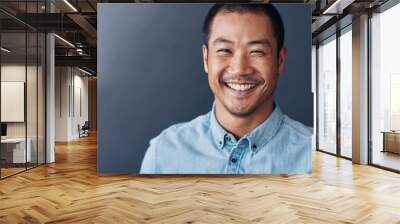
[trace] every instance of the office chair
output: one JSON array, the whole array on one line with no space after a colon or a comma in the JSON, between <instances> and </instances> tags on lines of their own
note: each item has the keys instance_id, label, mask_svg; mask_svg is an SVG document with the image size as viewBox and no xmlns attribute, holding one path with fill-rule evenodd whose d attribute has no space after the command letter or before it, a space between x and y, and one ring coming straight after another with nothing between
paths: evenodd
<instances>
[{"instance_id":1,"label":"office chair","mask_svg":"<svg viewBox=\"0 0 400 224\"><path fill-rule=\"evenodd\" d=\"M80 127L80 125L78 124L79 138L82 137L86 137L90 134L88 132L90 128L89 121L85 121L84 125Z\"/></svg>"}]
</instances>

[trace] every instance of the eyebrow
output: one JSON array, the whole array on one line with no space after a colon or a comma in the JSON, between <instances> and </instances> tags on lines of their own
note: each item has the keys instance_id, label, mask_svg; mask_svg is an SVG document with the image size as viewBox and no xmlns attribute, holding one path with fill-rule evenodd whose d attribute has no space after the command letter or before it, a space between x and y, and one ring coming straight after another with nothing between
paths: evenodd
<instances>
[{"instance_id":1,"label":"eyebrow","mask_svg":"<svg viewBox=\"0 0 400 224\"><path fill-rule=\"evenodd\" d=\"M246 45L258 45L258 44L267 46L268 47L272 47L272 45L270 41L265 39L261 39L263 40L257 40L251 41Z\"/></svg>"},{"instance_id":2,"label":"eyebrow","mask_svg":"<svg viewBox=\"0 0 400 224\"><path fill-rule=\"evenodd\" d=\"M265 39L262 39L258 40L254 40L247 43L247 45L264 45L268 47L272 47L272 44L269 40ZM225 38L221 37L219 37L213 41L213 44L224 43L233 44L234 42Z\"/></svg>"},{"instance_id":3,"label":"eyebrow","mask_svg":"<svg viewBox=\"0 0 400 224\"><path fill-rule=\"evenodd\" d=\"M213 41L213 44L222 43L226 43L233 44L233 41L227 39L222 37L220 37L216 39Z\"/></svg>"}]
</instances>

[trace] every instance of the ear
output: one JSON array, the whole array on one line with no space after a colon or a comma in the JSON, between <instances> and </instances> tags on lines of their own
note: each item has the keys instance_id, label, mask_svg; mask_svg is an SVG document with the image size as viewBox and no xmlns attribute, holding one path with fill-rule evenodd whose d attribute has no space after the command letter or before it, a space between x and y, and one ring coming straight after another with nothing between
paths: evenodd
<instances>
[{"instance_id":1,"label":"ear","mask_svg":"<svg viewBox=\"0 0 400 224\"><path fill-rule=\"evenodd\" d=\"M284 66L287 55L287 51L288 51L286 46L285 46L283 47L282 47L279 53L278 58L278 71L280 75L282 74L284 70Z\"/></svg>"},{"instance_id":2,"label":"ear","mask_svg":"<svg viewBox=\"0 0 400 224\"><path fill-rule=\"evenodd\" d=\"M209 74L208 73L208 50L206 45L204 43L202 46L203 62L205 73Z\"/></svg>"}]
</instances>

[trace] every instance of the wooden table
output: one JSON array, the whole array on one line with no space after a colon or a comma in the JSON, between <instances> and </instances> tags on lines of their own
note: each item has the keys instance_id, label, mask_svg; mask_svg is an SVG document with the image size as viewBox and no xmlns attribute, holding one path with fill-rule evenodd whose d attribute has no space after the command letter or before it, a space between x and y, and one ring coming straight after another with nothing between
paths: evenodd
<instances>
[{"instance_id":1,"label":"wooden table","mask_svg":"<svg viewBox=\"0 0 400 224\"><path fill-rule=\"evenodd\" d=\"M400 131L384 131L380 133L383 133L383 151L381 152L390 152L398 154L400 154Z\"/></svg>"}]
</instances>

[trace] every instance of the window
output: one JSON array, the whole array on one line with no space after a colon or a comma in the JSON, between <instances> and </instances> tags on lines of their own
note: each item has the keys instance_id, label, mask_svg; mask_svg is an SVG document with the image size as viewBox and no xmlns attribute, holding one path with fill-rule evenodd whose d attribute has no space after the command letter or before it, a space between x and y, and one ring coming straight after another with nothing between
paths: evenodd
<instances>
[{"instance_id":1,"label":"window","mask_svg":"<svg viewBox=\"0 0 400 224\"><path fill-rule=\"evenodd\" d=\"M318 149L328 152L336 154L336 88L336 76L337 78L336 69L336 36L333 36L325 42L319 45L318 50L318 103Z\"/></svg>"},{"instance_id":2,"label":"window","mask_svg":"<svg viewBox=\"0 0 400 224\"><path fill-rule=\"evenodd\" d=\"M351 26L350 26L343 30L339 40L340 46L340 151L341 156L352 158L352 37Z\"/></svg>"},{"instance_id":3,"label":"window","mask_svg":"<svg viewBox=\"0 0 400 224\"><path fill-rule=\"evenodd\" d=\"M400 170L400 65L399 61L400 44L398 40L400 39L400 31L397 27L400 20L400 4L399 4L379 14L374 14L371 20L371 96L370 103L371 128L372 152L371 156L373 164L386 167L393 169Z\"/></svg>"}]
</instances>

